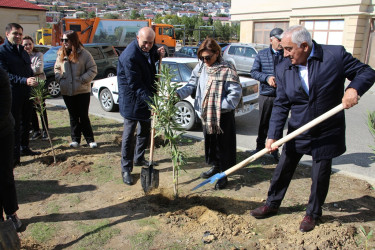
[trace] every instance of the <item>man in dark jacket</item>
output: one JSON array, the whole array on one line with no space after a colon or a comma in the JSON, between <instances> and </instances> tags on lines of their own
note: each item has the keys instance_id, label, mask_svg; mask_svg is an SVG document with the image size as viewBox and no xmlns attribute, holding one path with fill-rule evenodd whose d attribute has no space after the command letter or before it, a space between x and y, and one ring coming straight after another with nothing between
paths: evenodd
<instances>
[{"instance_id":1,"label":"man in dark jacket","mask_svg":"<svg viewBox=\"0 0 375 250\"><path fill-rule=\"evenodd\" d=\"M277 94L272 112L266 147L271 151L277 149L270 145L282 137L284 126L289 114L291 114L288 124L288 134L341 103L347 109L357 104L359 97L365 93L373 84L375 80L375 71L367 65L362 63L345 50L343 46L321 45L312 41L310 33L302 26L292 26L283 33L281 43L284 49L284 60L276 69ZM344 110L300 135L285 144L278 164L273 174L266 204L250 212L255 218L262 218L275 215L283 199L298 163L304 154L312 155L312 180L311 191L305 216L300 225L300 231L307 232L314 229L316 221L322 214L322 209L328 190L332 163L332 159L344 153L346 149L345 142L345 123ZM344 87L346 78L351 81L347 88Z\"/></svg>"},{"instance_id":2,"label":"man in dark jacket","mask_svg":"<svg viewBox=\"0 0 375 250\"><path fill-rule=\"evenodd\" d=\"M274 28L270 33L270 47L259 52L254 62L251 72L250 72L252 77L260 82L259 99L259 121L257 143L256 148L252 153L256 153L264 148L267 137L267 134L274 100L276 96L276 89L277 85L275 77L275 68L278 63L280 63L283 58L283 51L280 43L283 30L279 28ZM275 160L279 161L279 155L278 150L271 152Z\"/></svg>"},{"instance_id":3,"label":"man in dark jacket","mask_svg":"<svg viewBox=\"0 0 375 250\"><path fill-rule=\"evenodd\" d=\"M6 214L6 219L11 219L17 231L20 229L22 224L16 213L19 208L17 198L16 189L13 172L13 157L14 149L13 151L14 139L14 120L11 111L11 92L8 75L1 67L0 69L0 143L0 157L1 161L0 168L0 211L1 209L0 221L4 221L3 212Z\"/></svg>"},{"instance_id":4,"label":"man in dark jacket","mask_svg":"<svg viewBox=\"0 0 375 250\"><path fill-rule=\"evenodd\" d=\"M128 185L133 185L133 180L131 173L134 165L149 165L144 156L149 139L151 125L150 118L151 114L147 103L155 93L156 89L155 82L155 77L156 71L155 62L159 59L159 55L164 56L165 51L163 47L159 48L154 44L155 34L153 30L147 27L140 29L136 40L129 44L122 53L119 59L117 76L118 75L119 102L120 112L124 119L124 129L122 139L122 146L121 150L122 154L121 163L123 182ZM136 145L134 150L134 133L137 125L138 125L136 140Z\"/></svg>"},{"instance_id":5,"label":"man in dark jacket","mask_svg":"<svg viewBox=\"0 0 375 250\"><path fill-rule=\"evenodd\" d=\"M37 152L31 151L29 147L29 131L32 107L32 103L30 100L30 95L31 87L38 86L32 70L30 57L21 44L22 41L23 29L19 24L13 23L9 23L6 27L6 38L4 43L0 47L0 67L4 69L8 74L12 91L12 114L15 120L14 133L15 133L14 154L14 164L16 165L20 163L20 155L35 155L41 153Z\"/></svg>"}]
</instances>

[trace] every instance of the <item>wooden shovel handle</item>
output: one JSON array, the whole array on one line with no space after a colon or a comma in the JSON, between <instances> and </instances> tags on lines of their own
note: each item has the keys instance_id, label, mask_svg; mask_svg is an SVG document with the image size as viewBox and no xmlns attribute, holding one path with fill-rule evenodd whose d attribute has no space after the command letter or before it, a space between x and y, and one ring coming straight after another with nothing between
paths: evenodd
<instances>
[{"instance_id":1,"label":"wooden shovel handle","mask_svg":"<svg viewBox=\"0 0 375 250\"><path fill-rule=\"evenodd\" d=\"M343 110L344 108L342 104L339 104L339 105L323 114L308 123L296 130L282 138L272 144L272 146L280 146L288 141L292 139L318 124L334 115ZM251 162L259 158L265 154L269 152L267 148L265 148L260 151L239 163L225 171L226 176L249 164Z\"/></svg>"}]
</instances>

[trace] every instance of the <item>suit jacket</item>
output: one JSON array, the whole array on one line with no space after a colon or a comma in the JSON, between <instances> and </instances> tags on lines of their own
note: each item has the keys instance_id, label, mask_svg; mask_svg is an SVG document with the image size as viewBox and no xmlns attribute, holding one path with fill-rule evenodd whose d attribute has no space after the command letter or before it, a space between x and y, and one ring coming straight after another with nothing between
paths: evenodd
<instances>
[{"instance_id":1,"label":"suit jacket","mask_svg":"<svg viewBox=\"0 0 375 250\"><path fill-rule=\"evenodd\" d=\"M286 58L283 62L276 67L277 94L272 112L268 134L268 138L274 139L278 139L282 137L284 126L290 111L291 115L288 124L288 133L292 132L317 117L341 103L345 88L344 84L346 79L351 81L347 88L355 88L360 96L364 94L373 84L375 80L375 71L371 69L368 65L362 63L345 50L344 46L324 45L320 45L314 42L314 54L308 59L309 96L302 88L298 67L291 64L290 59ZM345 142L345 120L344 111L342 111L292 140L286 143L286 150L306 154L312 155L314 160L329 159L336 157L344 153L346 149Z\"/></svg>"},{"instance_id":2,"label":"suit jacket","mask_svg":"<svg viewBox=\"0 0 375 250\"><path fill-rule=\"evenodd\" d=\"M276 95L276 88L269 85L267 81L270 76L275 76L275 65L274 61L275 55L272 49L272 44L270 47L262 50L258 53L254 61L251 71L250 70L251 77L259 81L260 85L259 94L261 95L275 97ZM281 50L278 55L279 63L283 60L283 50Z\"/></svg>"},{"instance_id":3,"label":"suit jacket","mask_svg":"<svg viewBox=\"0 0 375 250\"><path fill-rule=\"evenodd\" d=\"M119 96L119 106L121 115L126 119L135 120L141 120L145 121L149 120L151 113L148 105L146 101L151 101L151 98L156 91L155 80L156 68L155 63L158 59L157 46L154 45L150 51L150 57L151 63L149 63L147 58L143 53L136 39L131 43L130 43L120 56L118 64L117 73Z\"/></svg>"},{"instance_id":4,"label":"suit jacket","mask_svg":"<svg viewBox=\"0 0 375 250\"><path fill-rule=\"evenodd\" d=\"M31 66L31 62L30 57L22 45L19 45L19 49L17 49L17 46L12 44L6 38L5 41L0 47L0 67L4 69L8 74L9 79L11 86L13 97L16 93L20 93L27 97L30 93L31 87L27 85L27 78L34 76Z\"/></svg>"}]
</instances>

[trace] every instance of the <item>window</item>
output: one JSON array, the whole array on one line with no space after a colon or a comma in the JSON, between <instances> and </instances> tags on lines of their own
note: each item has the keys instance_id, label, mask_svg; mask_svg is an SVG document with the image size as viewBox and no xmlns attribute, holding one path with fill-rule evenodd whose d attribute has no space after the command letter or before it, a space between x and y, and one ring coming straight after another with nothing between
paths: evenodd
<instances>
[{"instance_id":1,"label":"window","mask_svg":"<svg viewBox=\"0 0 375 250\"><path fill-rule=\"evenodd\" d=\"M245 56L248 57L256 57L257 53L256 52L253 48L247 47L245 50Z\"/></svg>"},{"instance_id":2,"label":"window","mask_svg":"<svg viewBox=\"0 0 375 250\"><path fill-rule=\"evenodd\" d=\"M253 39L254 43L266 44L270 44L270 37L269 35L272 29L277 27L282 29L284 30L288 28L289 26L289 22L256 22L258 23L254 23L254 35Z\"/></svg>"},{"instance_id":3,"label":"window","mask_svg":"<svg viewBox=\"0 0 375 250\"><path fill-rule=\"evenodd\" d=\"M75 32L80 32L81 30L81 25L70 25L70 30L77 31Z\"/></svg>"},{"instance_id":4,"label":"window","mask_svg":"<svg viewBox=\"0 0 375 250\"><path fill-rule=\"evenodd\" d=\"M187 64L178 64L179 66L181 77L183 82L188 82L191 76L192 69L194 68L197 63L191 63Z\"/></svg>"},{"instance_id":5,"label":"window","mask_svg":"<svg viewBox=\"0 0 375 250\"><path fill-rule=\"evenodd\" d=\"M96 60L103 59L104 57L101 52L99 48L93 47L85 47L91 54L93 56L94 60Z\"/></svg>"},{"instance_id":6,"label":"window","mask_svg":"<svg viewBox=\"0 0 375 250\"><path fill-rule=\"evenodd\" d=\"M103 46L102 49L103 49L103 53L109 58L111 58L118 57L117 53L115 51L112 46Z\"/></svg>"},{"instance_id":7,"label":"window","mask_svg":"<svg viewBox=\"0 0 375 250\"><path fill-rule=\"evenodd\" d=\"M344 20L311 20L307 21L302 21L300 25L304 25L307 30L311 33L313 39L318 43L323 44L338 45L342 45L342 41L344 26Z\"/></svg>"},{"instance_id":8,"label":"window","mask_svg":"<svg viewBox=\"0 0 375 250\"><path fill-rule=\"evenodd\" d=\"M173 78L170 80L173 82L181 82L181 79L178 68L176 64L166 64L170 69L171 71L172 76L173 74Z\"/></svg>"}]
</instances>

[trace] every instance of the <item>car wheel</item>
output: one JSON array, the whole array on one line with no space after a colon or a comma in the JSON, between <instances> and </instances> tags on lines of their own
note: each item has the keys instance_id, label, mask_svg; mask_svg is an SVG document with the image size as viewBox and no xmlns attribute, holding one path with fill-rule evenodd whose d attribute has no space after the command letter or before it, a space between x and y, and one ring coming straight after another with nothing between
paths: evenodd
<instances>
[{"instance_id":1,"label":"car wheel","mask_svg":"<svg viewBox=\"0 0 375 250\"><path fill-rule=\"evenodd\" d=\"M105 76L105 78L116 76L116 71L112 69L111 70L107 70Z\"/></svg>"},{"instance_id":2,"label":"car wheel","mask_svg":"<svg viewBox=\"0 0 375 250\"><path fill-rule=\"evenodd\" d=\"M196 114L194 109L190 103L184 101L180 101L174 106L176 106L178 110L176 115L176 119L177 123L179 123L183 129L188 130L192 130L195 126Z\"/></svg>"},{"instance_id":3,"label":"car wheel","mask_svg":"<svg viewBox=\"0 0 375 250\"><path fill-rule=\"evenodd\" d=\"M117 107L114 103L113 97L109 89L105 88L100 92L99 97L99 101L102 108L104 110L108 112L115 111L116 107Z\"/></svg>"},{"instance_id":4,"label":"car wheel","mask_svg":"<svg viewBox=\"0 0 375 250\"><path fill-rule=\"evenodd\" d=\"M60 84L56 81L54 77L47 79L47 84L46 82L48 92L51 97L58 97L60 94Z\"/></svg>"}]
</instances>

